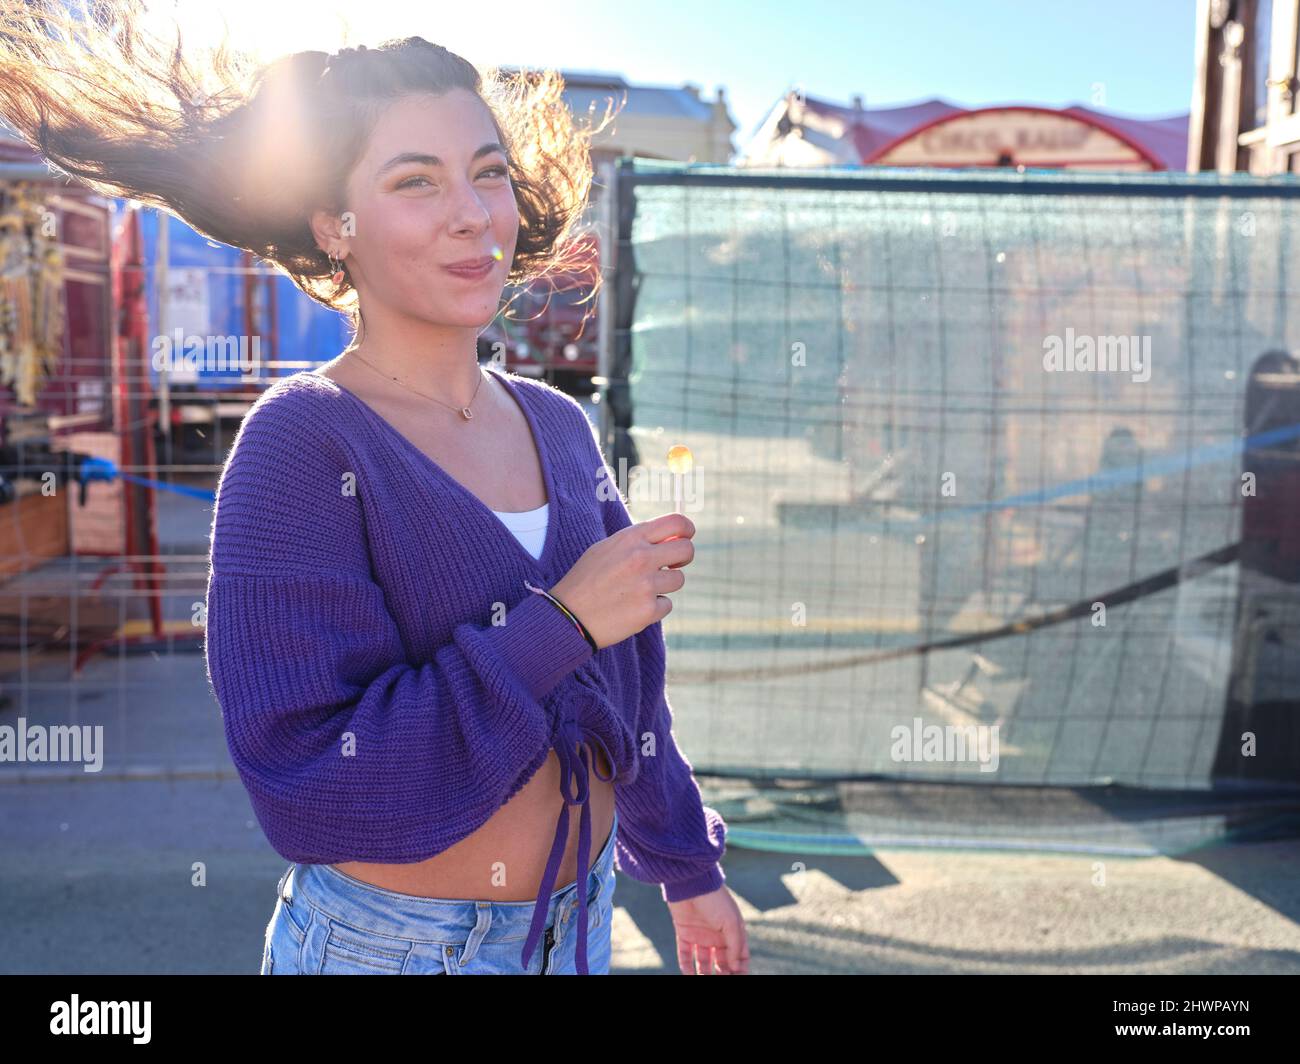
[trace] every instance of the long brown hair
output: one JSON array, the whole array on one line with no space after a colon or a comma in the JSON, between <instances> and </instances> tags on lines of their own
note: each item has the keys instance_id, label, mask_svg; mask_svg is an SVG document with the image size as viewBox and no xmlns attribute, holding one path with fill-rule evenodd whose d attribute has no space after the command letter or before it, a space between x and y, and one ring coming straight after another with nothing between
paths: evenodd
<instances>
[{"instance_id":1,"label":"long brown hair","mask_svg":"<svg viewBox=\"0 0 1300 1064\"><path fill-rule=\"evenodd\" d=\"M251 252L282 270L312 299L350 316L354 334L360 323L359 298L348 277L336 287L327 255L317 245L309 221L313 209L345 210L345 179L364 150L371 129L383 108L400 95L468 89L487 104L507 155L521 223L507 284L523 284L582 265L580 223L592 180L589 140L608 123L576 122L562 98L563 80L557 72L484 70L446 49L415 36L337 52L302 51L260 66L229 46L229 32L217 45L186 53L179 24L172 44L146 30L142 0L93 1L77 17L57 4L0 0L0 114L40 155L102 195L129 198L165 210L216 241Z\"/></svg>"}]
</instances>

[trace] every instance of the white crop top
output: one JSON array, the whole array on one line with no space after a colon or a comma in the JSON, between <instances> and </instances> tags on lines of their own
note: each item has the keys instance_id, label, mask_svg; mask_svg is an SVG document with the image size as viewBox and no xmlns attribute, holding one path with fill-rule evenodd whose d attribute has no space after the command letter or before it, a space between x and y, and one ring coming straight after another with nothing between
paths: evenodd
<instances>
[{"instance_id":1,"label":"white crop top","mask_svg":"<svg viewBox=\"0 0 1300 1064\"><path fill-rule=\"evenodd\" d=\"M548 520L549 503L544 503L539 507L530 511L512 512L492 511L515 536L527 551L535 558L540 558L545 545Z\"/></svg>"}]
</instances>

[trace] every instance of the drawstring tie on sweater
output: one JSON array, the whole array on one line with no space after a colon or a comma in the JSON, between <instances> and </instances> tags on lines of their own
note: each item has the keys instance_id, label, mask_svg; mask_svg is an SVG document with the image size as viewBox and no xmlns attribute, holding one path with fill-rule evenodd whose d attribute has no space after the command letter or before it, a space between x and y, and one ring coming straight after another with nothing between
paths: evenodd
<instances>
[{"instance_id":1,"label":"drawstring tie on sweater","mask_svg":"<svg viewBox=\"0 0 1300 1064\"><path fill-rule=\"evenodd\" d=\"M614 778L614 759L597 733L574 717L565 715L553 745L561 766L560 791L565 800L557 820L557 827L522 956L525 969L543 931L551 896L568 838L569 803L580 805L577 882L578 894L577 925L577 969L579 974L587 975L588 886L591 839L591 818L589 801L589 770L594 769L598 779L608 782ZM573 677L589 696L604 699L603 684L584 667L574 673ZM594 755L596 746L603 753L612 770L609 776L603 776ZM569 782L572 777L575 793L571 796Z\"/></svg>"}]
</instances>

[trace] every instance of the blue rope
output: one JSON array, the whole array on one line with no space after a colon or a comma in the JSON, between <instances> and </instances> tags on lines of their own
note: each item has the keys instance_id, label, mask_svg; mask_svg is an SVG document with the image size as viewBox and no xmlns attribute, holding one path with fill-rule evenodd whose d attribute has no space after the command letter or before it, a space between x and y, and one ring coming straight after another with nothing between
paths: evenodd
<instances>
[{"instance_id":1,"label":"blue rope","mask_svg":"<svg viewBox=\"0 0 1300 1064\"><path fill-rule=\"evenodd\" d=\"M88 481L111 481L118 478L152 488L207 501L215 502L215 491L160 481L121 472L111 460L93 457L89 457L81 464L81 479Z\"/></svg>"},{"instance_id":2,"label":"blue rope","mask_svg":"<svg viewBox=\"0 0 1300 1064\"><path fill-rule=\"evenodd\" d=\"M898 515L872 522L854 521L853 527L874 527L883 532L895 530L901 525L925 526L954 518L968 517L1002 509L1025 507L1075 495L1094 494L1163 474L1222 460L1243 452L1300 437L1300 422L1220 443L1207 445L1188 451L1153 457L1134 465L1116 468L1039 490L959 507L947 508L929 515Z\"/></svg>"}]
</instances>

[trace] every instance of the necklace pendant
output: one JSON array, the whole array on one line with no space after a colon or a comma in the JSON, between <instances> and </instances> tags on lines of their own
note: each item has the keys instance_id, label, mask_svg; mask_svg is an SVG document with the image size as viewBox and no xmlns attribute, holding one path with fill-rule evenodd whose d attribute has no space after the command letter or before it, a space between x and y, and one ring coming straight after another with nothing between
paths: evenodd
<instances>
[{"instance_id":1,"label":"necklace pendant","mask_svg":"<svg viewBox=\"0 0 1300 1064\"><path fill-rule=\"evenodd\" d=\"M472 412L469 407L465 407L460 410L462 417L466 420L472 419Z\"/></svg>"}]
</instances>

